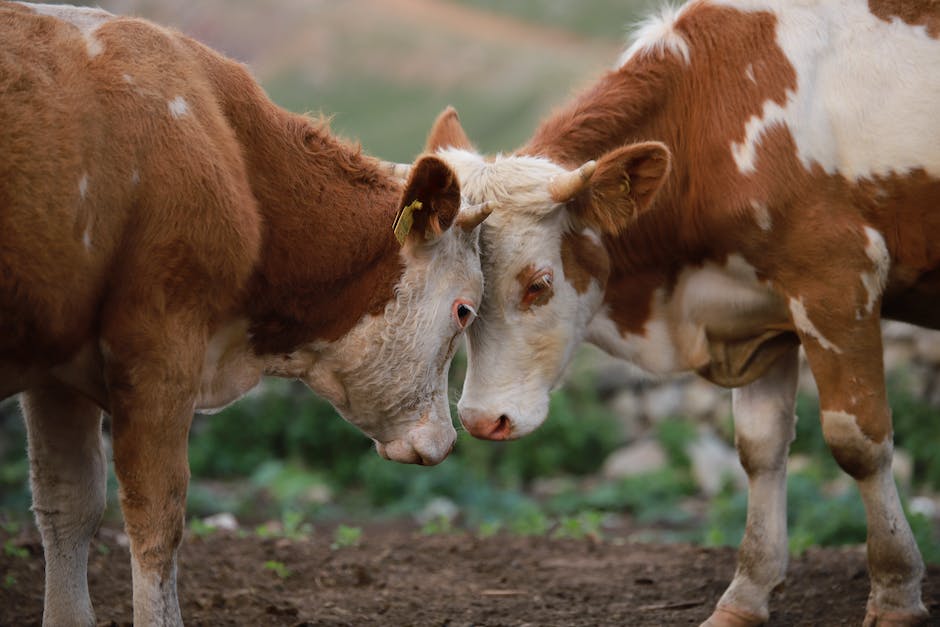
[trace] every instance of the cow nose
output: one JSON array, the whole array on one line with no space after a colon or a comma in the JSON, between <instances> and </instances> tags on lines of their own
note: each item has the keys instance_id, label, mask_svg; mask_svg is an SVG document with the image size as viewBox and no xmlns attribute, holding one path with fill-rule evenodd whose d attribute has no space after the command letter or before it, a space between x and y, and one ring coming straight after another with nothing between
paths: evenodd
<instances>
[{"instance_id":1,"label":"cow nose","mask_svg":"<svg viewBox=\"0 0 940 627\"><path fill-rule=\"evenodd\" d=\"M513 429L511 418L505 413L495 416L491 414L471 409L460 411L459 416L461 422L470 434L476 438L488 440L506 440L510 438Z\"/></svg>"}]
</instances>

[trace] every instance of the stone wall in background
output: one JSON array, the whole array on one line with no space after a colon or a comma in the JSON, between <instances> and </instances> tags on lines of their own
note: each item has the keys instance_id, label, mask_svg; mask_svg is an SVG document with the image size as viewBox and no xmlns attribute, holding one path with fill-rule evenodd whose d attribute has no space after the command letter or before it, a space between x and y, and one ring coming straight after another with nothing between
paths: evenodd
<instances>
[{"instance_id":1,"label":"stone wall in background","mask_svg":"<svg viewBox=\"0 0 940 627\"><path fill-rule=\"evenodd\" d=\"M603 473L610 478L623 477L655 470L667 463L665 454L653 436L654 428L658 422L671 417L689 417L698 423L698 439L690 445L688 452L700 489L709 495L720 489L722 476L732 477L744 486L745 479L730 441L731 392L692 375L656 380L632 366L592 348L580 357L574 369L590 369L599 394L622 423L628 444L608 457ZM883 326L885 345L884 359L887 372L903 372L903 379L911 394L936 406L940 415L940 331L932 331L890 321ZM896 450L895 471L902 482L910 478L910 457L902 450ZM815 384L804 358L801 365L800 388L802 393L816 395ZM818 416L800 416L800 420L818 420Z\"/></svg>"}]
</instances>

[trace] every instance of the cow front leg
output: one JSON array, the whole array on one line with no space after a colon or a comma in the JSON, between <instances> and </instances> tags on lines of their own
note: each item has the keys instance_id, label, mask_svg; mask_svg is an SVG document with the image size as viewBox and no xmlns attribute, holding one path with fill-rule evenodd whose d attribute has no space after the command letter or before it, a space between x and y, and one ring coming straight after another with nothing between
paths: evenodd
<instances>
[{"instance_id":1,"label":"cow front leg","mask_svg":"<svg viewBox=\"0 0 940 627\"><path fill-rule=\"evenodd\" d=\"M189 473L187 454L187 440L193 414L198 368L204 352L205 339L202 334L195 334L185 325L176 325L156 339L132 333L108 340L106 352L108 385L113 407L112 424L115 469L119 481L121 505L131 549L133 590L134 623L141 625L182 625L176 587L177 552L182 538Z\"/></svg>"},{"instance_id":2,"label":"cow front leg","mask_svg":"<svg viewBox=\"0 0 940 627\"><path fill-rule=\"evenodd\" d=\"M33 510L43 543L45 562L45 577L43 625L95 625L95 619L87 584L87 565L89 544L99 524L106 502L106 476L107 462L103 447L101 429L101 410L93 403L74 391L53 381L47 381L26 391L20 399L27 426Z\"/></svg>"},{"instance_id":3,"label":"cow front leg","mask_svg":"<svg viewBox=\"0 0 940 627\"><path fill-rule=\"evenodd\" d=\"M807 303L795 318L812 372L819 388L822 428L825 441L841 468L855 479L865 507L868 529L867 550L871 589L864 625L917 625L926 621L927 613L921 599L921 583L924 573L924 564L903 511L892 473L893 436L891 414L886 395L881 332L877 313L866 317L844 311L841 319L831 304L840 302L833 294L831 299Z\"/></svg>"},{"instance_id":4,"label":"cow front leg","mask_svg":"<svg viewBox=\"0 0 940 627\"><path fill-rule=\"evenodd\" d=\"M738 555L738 562L734 579L703 627L748 627L765 623L769 616L769 598L772 590L784 580L788 559L786 508L786 466L789 446L795 436L795 397L798 378L798 351L793 349L778 360L761 379L733 391L733 410L735 429L735 442L739 457L748 477L748 503L746 528Z\"/></svg>"}]
</instances>

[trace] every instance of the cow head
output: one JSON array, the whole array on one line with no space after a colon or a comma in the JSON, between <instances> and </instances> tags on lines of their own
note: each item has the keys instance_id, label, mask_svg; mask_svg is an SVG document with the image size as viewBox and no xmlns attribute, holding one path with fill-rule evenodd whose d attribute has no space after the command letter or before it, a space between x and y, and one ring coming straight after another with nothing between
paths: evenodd
<instances>
[{"instance_id":1,"label":"cow head","mask_svg":"<svg viewBox=\"0 0 940 627\"><path fill-rule=\"evenodd\" d=\"M461 204L460 186L452 170L441 159L428 155L409 168L394 231L401 244L399 253L404 270L397 280L394 297L378 315L367 315L338 341L315 347L314 367L304 367L303 378L309 386L332 402L343 416L372 438L380 455L398 462L432 465L446 458L456 439L447 396L448 368L461 336L475 319L483 291L476 226L489 214L485 207L468 207Z\"/></svg>"},{"instance_id":2,"label":"cow head","mask_svg":"<svg viewBox=\"0 0 940 627\"><path fill-rule=\"evenodd\" d=\"M452 109L438 117L427 144L458 173L465 196L473 202L494 201L499 207L483 226L480 240L485 289L477 323L468 332L468 372L458 410L463 425L475 436L488 439L518 438L536 429L546 418L550 391L556 386L601 304L611 264L602 238L628 227L638 213L648 207L669 172L669 150L661 143L649 142L624 146L571 170L544 158L520 155L484 159L471 148Z\"/></svg>"}]
</instances>

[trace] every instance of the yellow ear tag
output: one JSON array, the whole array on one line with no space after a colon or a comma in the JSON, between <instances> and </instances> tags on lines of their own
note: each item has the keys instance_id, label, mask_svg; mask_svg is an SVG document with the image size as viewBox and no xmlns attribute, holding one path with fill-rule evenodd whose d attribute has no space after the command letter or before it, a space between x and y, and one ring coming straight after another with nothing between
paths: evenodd
<instances>
[{"instance_id":1,"label":"yellow ear tag","mask_svg":"<svg viewBox=\"0 0 940 627\"><path fill-rule=\"evenodd\" d=\"M420 211L423 207L422 201L416 199L411 203L401 209L393 224L393 232L400 245L403 245L413 225L413 215L414 211Z\"/></svg>"}]
</instances>

